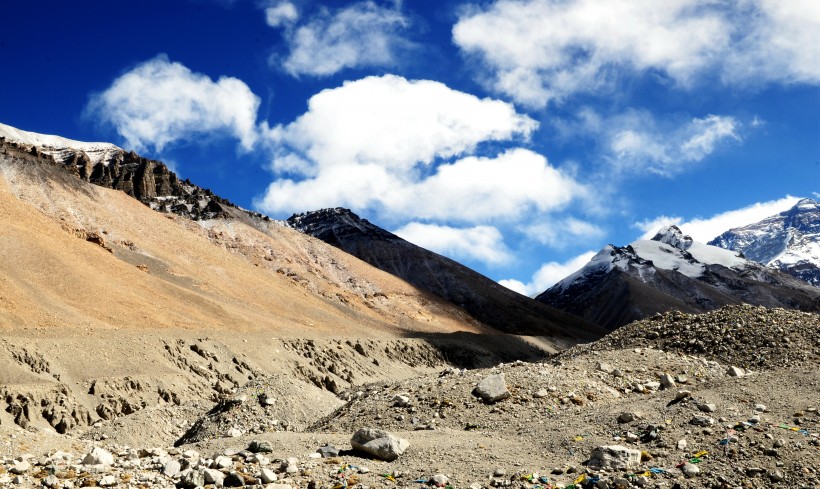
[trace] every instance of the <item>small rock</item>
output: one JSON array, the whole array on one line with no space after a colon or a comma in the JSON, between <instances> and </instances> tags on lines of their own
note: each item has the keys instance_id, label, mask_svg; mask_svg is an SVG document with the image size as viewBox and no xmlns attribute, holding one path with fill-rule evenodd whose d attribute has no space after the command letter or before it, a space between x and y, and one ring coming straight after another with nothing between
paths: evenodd
<instances>
[{"instance_id":1,"label":"small rock","mask_svg":"<svg viewBox=\"0 0 820 489\"><path fill-rule=\"evenodd\" d=\"M98 481L98 485L101 487L109 487L117 485L117 479L112 475L107 475L103 477Z\"/></svg>"},{"instance_id":2,"label":"small rock","mask_svg":"<svg viewBox=\"0 0 820 489\"><path fill-rule=\"evenodd\" d=\"M245 486L245 481L243 476L237 472L233 471L226 475L223 481L223 487L241 487Z\"/></svg>"},{"instance_id":3,"label":"small rock","mask_svg":"<svg viewBox=\"0 0 820 489\"><path fill-rule=\"evenodd\" d=\"M701 403L703 404L698 404L698 409L703 412L715 412L716 410L716 406L715 404L707 403Z\"/></svg>"},{"instance_id":4,"label":"small rock","mask_svg":"<svg viewBox=\"0 0 820 489\"><path fill-rule=\"evenodd\" d=\"M680 450L686 450L686 449L688 445L687 441L684 439L682 439L677 442L677 449Z\"/></svg>"},{"instance_id":5,"label":"small rock","mask_svg":"<svg viewBox=\"0 0 820 489\"><path fill-rule=\"evenodd\" d=\"M408 396L404 395L396 395L391 401L393 406L400 407L406 407L408 406L410 402L410 398Z\"/></svg>"},{"instance_id":6,"label":"small rock","mask_svg":"<svg viewBox=\"0 0 820 489\"><path fill-rule=\"evenodd\" d=\"M331 445L325 445L327 446L320 447L317 451L321 456L323 458L334 458L339 456L339 449Z\"/></svg>"},{"instance_id":7,"label":"small rock","mask_svg":"<svg viewBox=\"0 0 820 489\"><path fill-rule=\"evenodd\" d=\"M690 424L697 426L704 427L710 426L714 425L715 421L712 417L698 415L693 417L690 421Z\"/></svg>"},{"instance_id":8,"label":"small rock","mask_svg":"<svg viewBox=\"0 0 820 489\"><path fill-rule=\"evenodd\" d=\"M283 461L281 465L281 470L287 473L292 474L299 472L299 459L291 457Z\"/></svg>"},{"instance_id":9,"label":"small rock","mask_svg":"<svg viewBox=\"0 0 820 489\"><path fill-rule=\"evenodd\" d=\"M615 370L610 364L602 362L598 363L597 368L598 370L605 373L610 374Z\"/></svg>"},{"instance_id":10,"label":"small rock","mask_svg":"<svg viewBox=\"0 0 820 489\"><path fill-rule=\"evenodd\" d=\"M442 474L436 474L427 482L431 485L438 487L444 487L449 483L449 478Z\"/></svg>"},{"instance_id":11,"label":"small rock","mask_svg":"<svg viewBox=\"0 0 820 489\"><path fill-rule=\"evenodd\" d=\"M11 474L20 475L24 474L31 468L31 464L27 461L23 460L24 461L16 461L8 470Z\"/></svg>"},{"instance_id":12,"label":"small rock","mask_svg":"<svg viewBox=\"0 0 820 489\"><path fill-rule=\"evenodd\" d=\"M633 421L637 419L638 418L637 414L630 412L623 412L619 415L618 419L618 423L628 423Z\"/></svg>"},{"instance_id":13,"label":"small rock","mask_svg":"<svg viewBox=\"0 0 820 489\"><path fill-rule=\"evenodd\" d=\"M216 457L213 463L213 468L220 469L227 469L233 467L233 460L229 456L221 455Z\"/></svg>"},{"instance_id":14,"label":"small rock","mask_svg":"<svg viewBox=\"0 0 820 489\"><path fill-rule=\"evenodd\" d=\"M95 447L91 452L84 457L83 461L83 465L112 465L114 462L114 458L113 454L104 449L99 447Z\"/></svg>"},{"instance_id":15,"label":"small rock","mask_svg":"<svg viewBox=\"0 0 820 489\"><path fill-rule=\"evenodd\" d=\"M768 474L769 478L772 482L780 482L784 480L784 476L782 472L779 470L774 470Z\"/></svg>"},{"instance_id":16,"label":"small rock","mask_svg":"<svg viewBox=\"0 0 820 489\"><path fill-rule=\"evenodd\" d=\"M534 393L533 397L537 399L540 399L548 397L549 393L546 389L540 389Z\"/></svg>"},{"instance_id":17,"label":"small rock","mask_svg":"<svg viewBox=\"0 0 820 489\"><path fill-rule=\"evenodd\" d=\"M745 371L742 369L738 367L734 366L730 366L728 370L727 371L727 375L731 376L732 377L742 377L745 375Z\"/></svg>"},{"instance_id":18,"label":"small rock","mask_svg":"<svg viewBox=\"0 0 820 489\"><path fill-rule=\"evenodd\" d=\"M409 446L409 442L401 438L395 436L383 430L371 428L361 428L351 437L351 444L354 449L362 451L382 460L388 461L392 461L398 458Z\"/></svg>"},{"instance_id":19,"label":"small rock","mask_svg":"<svg viewBox=\"0 0 820 489\"><path fill-rule=\"evenodd\" d=\"M600 446L593 449L588 464L591 468L608 469L628 469L639 465L641 460L641 451L627 448L619 445L613 445L609 446Z\"/></svg>"},{"instance_id":20,"label":"small rock","mask_svg":"<svg viewBox=\"0 0 820 489\"><path fill-rule=\"evenodd\" d=\"M680 401L687 398L691 396L691 391L687 390L679 390L676 394L674 401Z\"/></svg>"},{"instance_id":21,"label":"small rock","mask_svg":"<svg viewBox=\"0 0 820 489\"><path fill-rule=\"evenodd\" d=\"M503 373L489 375L477 384L474 390L474 393L482 398L486 403L494 403L510 397Z\"/></svg>"},{"instance_id":22,"label":"small rock","mask_svg":"<svg viewBox=\"0 0 820 489\"><path fill-rule=\"evenodd\" d=\"M179 474L181 470L181 465L178 461L174 460L169 460L164 466L162 470L162 474L169 478L173 478Z\"/></svg>"},{"instance_id":23,"label":"small rock","mask_svg":"<svg viewBox=\"0 0 820 489\"><path fill-rule=\"evenodd\" d=\"M255 440L250 443L248 450L254 453L270 453L274 451L269 441L259 441Z\"/></svg>"},{"instance_id":24,"label":"small rock","mask_svg":"<svg viewBox=\"0 0 820 489\"><path fill-rule=\"evenodd\" d=\"M697 476L701 472L698 466L694 464L690 463L686 463L680 468L685 477L690 478Z\"/></svg>"},{"instance_id":25,"label":"small rock","mask_svg":"<svg viewBox=\"0 0 820 489\"><path fill-rule=\"evenodd\" d=\"M226 436L234 438L242 436L242 431L234 427L233 427L226 431Z\"/></svg>"},{"instance_id":26,"label":"small rock","mask_svg":"<svg viewBox=\"0 0 820 489\"><path fill-rule=\"evenodd\" d=\"M202 471L206 483L212 484L218 487L222 486L225 478L225 474L218 470L207 468Z\"/></svg>"},{"instance_id":27,"label":"small rock","mask_svg":"<svg viewBox=\"0 0 820 489\"><path fill-rule=\"evenodd\" d=\"M277 474L272 470L268 468L263 468L261 471L260 478L264 484L269 484L278 480Z\"/></svg>"},{"instance_id":28,"label":"small rock","mask_svg":"<svg viewBox=\"0 0 820 489\"><path fill-rule=\"evenodd\" d=\"M193 489L204 487L206 483L206 479L204 473L196 470L190 470L181 477L179 482L176 486L180 488Z\"/></svg>"},{"instance_id":29,"label":"small rock","mask_svg":"<svg viewBox=\"0 0 820 489\"><path fill-rule=\"evenodd\" d=\"M767 412L768 410L766 405L762 404L756 404L754 408L755 412L761 412L759 413Z\"/></svg>"},{"instance_id":30,"label":"small rock","mask_svg":"<svg viewBox=\"0 0 820 489\"><path fill-rule=\"evenodd\" d=\"M666 389L670 389L676 387L676 384L673 376L667 373L660 374L660 382L661 388Z\"/></svg>"}]
</instances>

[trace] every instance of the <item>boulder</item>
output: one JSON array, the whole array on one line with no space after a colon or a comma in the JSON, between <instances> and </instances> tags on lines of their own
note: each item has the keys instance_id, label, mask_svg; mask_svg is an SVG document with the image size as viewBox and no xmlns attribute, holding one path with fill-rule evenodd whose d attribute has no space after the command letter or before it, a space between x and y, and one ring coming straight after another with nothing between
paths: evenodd
<instances>
[{"instance_id":1,"label":"boulder","mask_svg":"<svg viewBox=\"0 0 820 489\"><path fill-rule=\"evenodd\" d=\"M113 454L104 449L99 447L95 447L91 452L84 457L82 461L83 465L112 465L114 462L114 458Z\"/></svg>"},{"instance_id":2,"label":"boulder","mask_svg":"<svg viewBox=\"0 0 820 489\"><path fill-rule=\"evenodd\" d=\"M409 441L395 436L383 430L371 428L362 428L355 432L351 439L351 444L353 448L371 455L376 458L387 461L392 461L397 459L409 446Z\"/></svg>"},{"instance_id":3,"label":"boulder","mask_svg":"<svg viewBox=\"0 0 820 489\"><path fill-rule=\"evenodd\" d=\"M507 398L510 397L503 372L498 374L492 374L486 377L475 386L474 393L482 398L486 403L494 403Z\"/></svg>"},{"instance_id":4,"label":"boulder","mask_svg":"<svg viewBox=\"0 0 820 489\"><path fill-rule=\"evenodd\" d=\"M589 467L597 469L627 469L636 467L640 464L641 458L641 451L627 448L620 445L611 445L609 446L600 446L593 449L588 464Z\"/></svg>"}]
</instances>

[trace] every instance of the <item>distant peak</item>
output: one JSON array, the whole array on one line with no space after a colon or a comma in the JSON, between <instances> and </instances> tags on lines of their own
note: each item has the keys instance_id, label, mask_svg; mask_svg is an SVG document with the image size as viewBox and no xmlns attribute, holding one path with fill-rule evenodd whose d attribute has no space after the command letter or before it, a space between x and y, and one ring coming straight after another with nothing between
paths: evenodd
<instances>
[{"instance_id":1,"label":"distant peak","mask_svg":"<svg viewBox=\"0 0 820 489\"><path fill-rule=\"evenodd\" d=\"M671 225L658 231L654 237L650 240L667 244L681 250L687 250L693 245L693 239L688 235L684 235L680 228L674 225Z\"/></svg>"},{"instance_id":2,"label":"distant peak","mask_svg":"<svg viewBox=\"0 0 820 489\"><path fill-rule=\"evenodd\" d=\"M799 208L815 208L820 207L820 203L814 199L808 198L803 198L796 203L794 207Z\"/></svg>"}]
</instances>

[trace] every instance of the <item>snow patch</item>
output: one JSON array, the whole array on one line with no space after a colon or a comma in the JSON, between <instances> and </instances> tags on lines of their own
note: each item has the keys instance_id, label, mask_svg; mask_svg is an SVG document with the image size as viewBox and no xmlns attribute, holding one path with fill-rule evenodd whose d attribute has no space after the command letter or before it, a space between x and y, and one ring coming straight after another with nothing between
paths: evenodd
<instances>
[{"instance_id":1,"label":"snow patch","mask_svg":"<svg viewBox=\"0 0 820 489\"><path fill-rule=\"evenodd\" d=\"M61 161L68 157L67 150L77 150L85 152L88 156L92 163L107 162L113 154L123 150L114 144L101 142L83 142L52 135L47 135L21 130L5 124L0 123L0 136L9 141L36 146L43 152L52 156Z\"/></svg>"}]
</instances>

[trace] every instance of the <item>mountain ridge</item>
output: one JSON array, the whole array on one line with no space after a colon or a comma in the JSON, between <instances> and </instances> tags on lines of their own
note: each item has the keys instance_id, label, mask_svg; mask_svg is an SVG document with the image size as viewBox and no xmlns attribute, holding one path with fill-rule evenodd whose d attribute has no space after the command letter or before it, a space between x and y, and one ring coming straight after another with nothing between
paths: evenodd
<instances>
[{"instance_id":1,"label":"mountain ridge","mask_svg":"<svg viewBox=\"0 0 820 489\"><path fill-rule=\"evenodd\" d=\"M706 312L723 306L747 303L769 307L782 307L812 311L820 311L820 291L792 276L745 259L737 252L696 242L674 225L661 230L650 240L639 240L623 247L607 245L583 267L537 296L536 300L584 317L610 330L636 320L675 309L687 313Z\"/></svg>"},{"instance_id":2,"label":"mountain ridge","mask_svg":"<svg viewBox=\"0 0 820 489\"><path fill-rule=\"evenodd\" d=\"M820 288L820 202L806 198L800 200L790 209L752 224L731 229L711 240L708 244L741 252L750 259L790 274L815 286Z\"/></svg>"}]
</instances>

